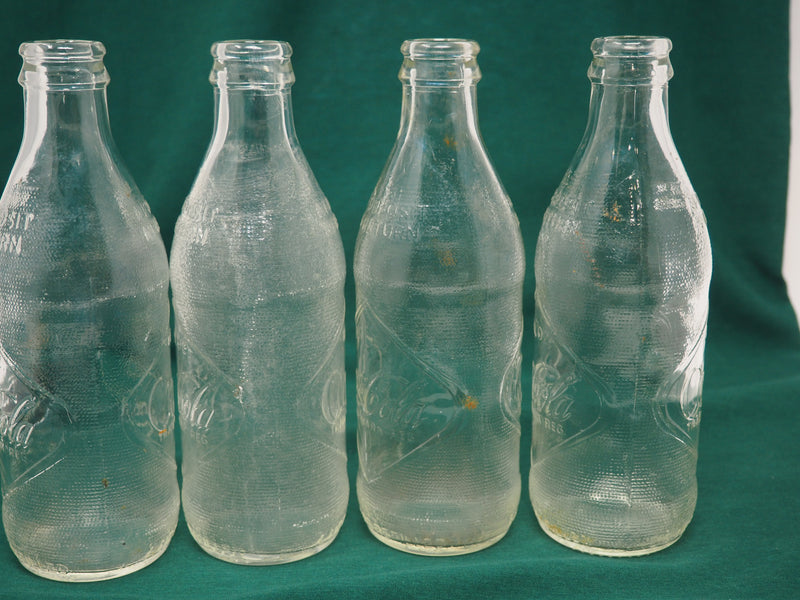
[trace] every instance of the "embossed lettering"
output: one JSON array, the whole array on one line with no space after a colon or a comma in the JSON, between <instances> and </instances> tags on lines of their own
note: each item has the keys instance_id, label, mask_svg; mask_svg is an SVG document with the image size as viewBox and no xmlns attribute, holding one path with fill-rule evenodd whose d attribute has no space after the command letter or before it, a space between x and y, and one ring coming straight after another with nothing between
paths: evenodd
<instances>
[{"instance_id":1,"label":"embossed lettering","mask_svg":"<svg viewBox=\"0 0 800 600\"><path fill-rule=\"evenodd\" d=\"M5 214L0 222L0 228L11 230L28 230L30 225L35 218L35 214L19 211L12 211Z\"/></svg>"},{"instance_id":2,"label":"embossed lettering","mask_svg":"<svg viewBox=\"0 0 800 600\"><path fill-rule=\"evenodd\" d=\"M145 445L158 451L164 451L164 442L169 439L174 428L173 392L171 377L167 375L169 367L165 365L164 353L157 351L157 357L151 364L122 404L123 413L126 417L127 431L132 438Z\"/></svg>"},{"instance_id":3,"label":"embossed lettering","mask_svg":"<svg viewBox=\"0 0 800 600\"><path fill-rule=\"evenodd\" d=\"M359 452L362 470L367 480L373 480L411 454L446 439L448 431L456 431L459 423L479 410L480 402L458 383L454 381L435 363L420 358L362 302L357 309L357 333L359 341L359 376L357 384L359 419Z\"/></svg>"},{"instance_id":4,"label":"embossed lettering","mask_svg":"<svg viewBox=\"0 0 800 600\"><path fill-rule=\"evenodd\" d=\"M0 251L13 254L20 255L22 251L22 236L11 234L7 232L2 232L0 235Z\"/></svg>"},{"instance_id":5,"label":"embossed lettering","mask_svg":"<svg viewBox=\"0 0 800 600\"><path fill-rule=\"evenodd\" d=\"M72 429L73 421L67 410L60 401L40 388L31 380L22 374L19 368L0 346L0 475L3 481L4 493L8 494L12 488L34 477L57 463L63 458L64 440Z\"/></svg>"},{"instance_id":6,"label":"embossed lettering","mask_svg":"<svg viewBox=\"0 0 800 600\"><path fill-rule=\"evenodd\" d=\"M534 329L539 340L532 384L532 400L534 432L537 459L543 456L562 441L588 431L599 420L603 405L610 406L613 402L613 393L591 369L575 357L573 352L557 340L541 307L537 304L534 322Z\"/></svg>"},{"instance_id":7,"label":"embossed lettering","mask_svg":"<svg viewBox=\"0 0 800 600\"><path fill-rule=\"evenodd\" d=\"M197 349L184 342L179 344L180 358L179 362L178 397L181 426L184 433L209 450L235 435L240 429L244 416L245 391L243 387L226 376L210 359ZM178 340L184 336L179 333Z\"/></svg>"}]
</instances>

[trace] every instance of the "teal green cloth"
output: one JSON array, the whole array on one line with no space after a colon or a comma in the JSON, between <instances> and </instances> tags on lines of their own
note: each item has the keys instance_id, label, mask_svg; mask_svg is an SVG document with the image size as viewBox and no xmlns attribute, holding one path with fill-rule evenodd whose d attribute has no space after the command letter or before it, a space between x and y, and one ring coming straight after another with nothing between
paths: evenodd
<instances>
[{"instance_id":1,"label":"teal green cloth","mask_svg":"<svg viewBox=\"0 0 800 600\"><path fill-rule=\"evenodd\" d=\"M711 232L714 261L699 469L699 499L695 516L682 540L663 552L636 559L596 558L569 550L548 539L536 525L526 490L510 533L492 548L462 557L434 558L405 555L373 540L360 517L354 492L342 532L328 550L298 563L272 567L237 567L209 557L194 543L182 519L168 552L150 567L121 579L93 584L61 584L37 578L19 566L4 540L0 545L0 598L421 598L788 598L800 596L800 429L796 412L800 395L800 334L780 275L789 149L788 0L736 1L573 0L569 2L410 0L394 3L316 0L168 1L7 0L0 5L0 176L10 172L22 135L22 92L16 81L21 63L16 50L21 41L59 37L97 39L106 43L111 124L120 151L158 219L168 248L174 223L210 139L213 118L209 47L213 41L236 38L284 39L293 45L295 118L301 145L338 218L350 266L360 218L395 138L400 114L399 47L403 39L417 37L470 37L482 44L478 59L484 75L477 91L484 140L519 215L529 263L525 292L522 473L526 484L530 438L530 365L532 357L533 254L542 215L581 138L587 114L589 45L594 36L618 34L666 35L673 40L670 115L674 139L704 207ZM353 308L352 276L348 279L348 436L351 484L356 470Z\"/></svg>"}]
</instances>

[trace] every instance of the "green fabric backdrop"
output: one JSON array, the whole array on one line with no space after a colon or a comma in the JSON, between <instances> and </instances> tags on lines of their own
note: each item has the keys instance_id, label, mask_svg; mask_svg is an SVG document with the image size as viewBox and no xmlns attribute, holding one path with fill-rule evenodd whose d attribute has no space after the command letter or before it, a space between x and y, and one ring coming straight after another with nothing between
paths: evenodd
<instances>
[{"instance_id":1,"label":"green fabric backdrop","mask_svg":"<svg viewBox=\"0 0 800 600\"><path fill-rule=\"evenodd\" d=\"M90 1L0 0L0 173L4 181L14 161L22 133L22 93L16 81L21 63L16 50L21 41L59 37L97 39L106 43L111 124L119 148L158 220L168 248L174 223L210 139L213 115L209 47L213 41L236 38L284 39L294 45L294 114L301 145L338 218L350 265L359 220L396 136L400 106L400 42L413 37L470 37L480 42L483 77L478 89L482 133L520 218L530 268L542 215L582 135L587 114L589 43L595 36L617 34L667 35L674 42L670 104L673 135L707 215L715 255L699 470L699 501L693 522L679 543L661 553L637 559L592 558L561 547L538 530L526 492L508 537L485 551L461 557L427 559L394 551L372 539L360 517L354 493L343 529L333 545L317 556L286 566L241 568L206 556L192 540L182 519L167 553L149 568L121 579L93 584L58 584L27 574L4 543L0 544L0 598L446 598L623 597L767 598L800 596L799 474L800 432L795 408L800 391L800 336L780 273L785 213L789 137L788 0L724 1L574 0L570 2L498 0L494 2L406 0L400 3L269 0L246 2ZM532 358L533 272L526 276L523 402L523 449L530 445L530 362ZM353 298L351 276L348 282L348 437L351 479L356 467L355 447ZM521 465L525 485L529 459L524 454Z\"/></svg>"}]
</instances>

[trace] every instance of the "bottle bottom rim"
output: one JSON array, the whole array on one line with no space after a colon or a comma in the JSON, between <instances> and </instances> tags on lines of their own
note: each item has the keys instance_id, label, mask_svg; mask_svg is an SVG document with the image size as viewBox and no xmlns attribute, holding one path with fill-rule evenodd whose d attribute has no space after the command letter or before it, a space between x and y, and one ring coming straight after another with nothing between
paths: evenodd
<instances>
[{"instance_id":1,"label":"bottle bottom rim","mask_svg":"<svg viewBox=\"0 0 800 600\"><path fill-rule=\"evenodd\" d=\"M283 564L299 561L314 555L325 549L334 541L336 534L313 546L295 551L274 553L258 553L234 551L227 548L223 548L205 541L201 542L196 540L198 544L206 553L215 558L229 563L246 566L265 566Z\"/></svg>"},{"instance_id":2,"label":"bottle bottom rim","mask_svg":"<svg viewBox=\"0 0 800 600\"><path fill-rule=\"evenodd\" d=\"M630 548L632 549L602 547L594 546L586 543L582 543L568 537L557 532L558 526L546 522L537 514L537 520L541 529L552 539L564 546L574 550L593 555L611 557L635 557L648 555L665 549L677 542L683 534L683 529L672 539L666 542L640 548Z\"/></svg>"},{"instance_id":3,"label":"bottle bottom rim","mask_svg":"<svg viewBox=\"0 0 800 600\"><path fill-rule=\"evenodd\" d=\"M15 553L21 565L33 574L53 581L78 583L103 581L118 578L140 570L150 565L163 555L171 540L172 534L166 540L151 553L135 563L114 569L99 571L71 571L64 567L53 565L48 568L38 563L28 560L23 556Z\"/></svg>"},{"instance_id":4,"label":"bottle bottom rim","mask_svg":"<svg viewBox=\"0 0 800 600\"><path fill-rule=\"evenodd\" d=\"M436 545L429 545L404 541L395 539L384 534L379 530L368 523L370 533L378 540L391 548L411 554L426 556L454 556L467 554L477 552L495 544L506 535L507 530L502 531L501 533L490 538L471 544L454 546Z\"/></svg>"}]
</instances>

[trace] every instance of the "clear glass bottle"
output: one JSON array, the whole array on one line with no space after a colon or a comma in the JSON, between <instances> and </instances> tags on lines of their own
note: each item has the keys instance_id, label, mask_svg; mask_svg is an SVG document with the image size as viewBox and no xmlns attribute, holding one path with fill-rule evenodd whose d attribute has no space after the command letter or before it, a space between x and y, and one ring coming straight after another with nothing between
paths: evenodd
<instances>
[{"instance_id":1,"label":"clear glass bottle","mask_svg":"<svg viewBox=\"0 0 800 600\"><path fill-rule=\"evenodd\" d=\"M564 545L589 553L619 556L647 554L675 543L691 520L697 498L696 469L711 256L705 218L672 141L667 118L667 83L672 74L669 58L671 43L667 38L613 37L596 39L592 45L594 57L588 72L592 85L588 124L583 140L544 217L536 252L536 312L534 326L538 344L533 373L533 438L530 494L536 515L545 532Z\"/></svg>"},{"instance_id":2,"label":"clear glass bottle","mask_svg":"<svg viewBox=\"0 0 800 600\"><path fill-rule=\"evenodd\" d=\"M298 560L320 551L332 542L343 523L348 499L345 444L344 301L345 260L337 222L305 159L295 133L291 107L291 87L295 80L290 60L291 47L285 42L238 40L212 45L216 121L211 144L176 226L171 256L172 282L178 352L178 396L183 448L183 508L192 536L210 555L239 564L273 564Z\"/></svg>"},{"instance_id":3,"label":"clear glass bottle","mask_svg":"<svg viewBox=\"0 0 800 600\"><path fill-rule=\"evenodd\" d=\"M434 555L463 554L489 546L504 536L516 513L520 492L519 453L520 363L524 253L517 218L488 158L478 130L475 87L481 75L475 58L480 48L473 40L423 39L403 43L404 60L399 76L404 88L399 136L361 222L354 262L357 298L356 321L358 349L358 446L360 462L357 486L361 512L373 535L390 546L413 553Z\"/></svg>"},{"instance_id":4,"label":"clear glass bottle","mask_svg":"<svg viewBox=\"0 0 800 600\"><path fill-rule=\"evenodd\" d=\"M106 50L100 42L57 40L21 44L23 65L19 80L24 89L25 124L22 145L0 203L0 472L3 486L2 518L11 548L25 568L46 578L67 581L87 581L114 578L142 568L163 554L177 525L179 498L174 451L174 404L171 372L167 258L156 221L119 158L110 134L106 100L107 72L102 61Z\"/></svg>"}]
</instances>

